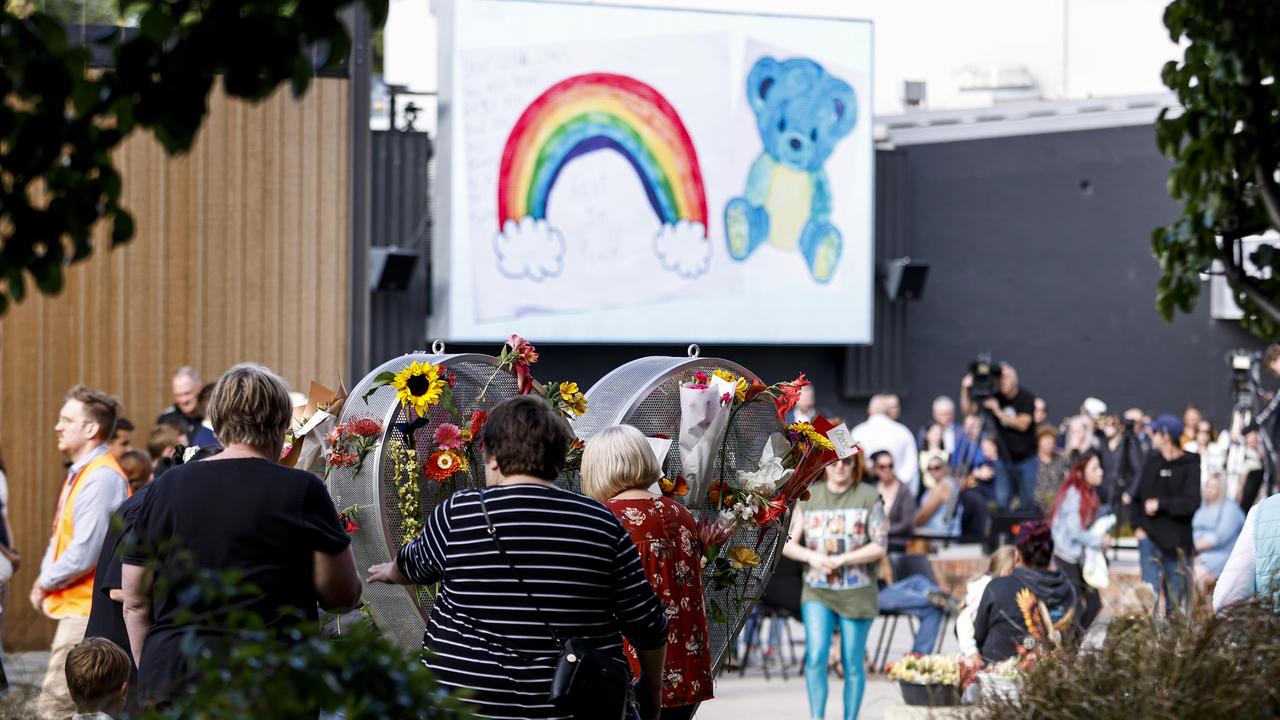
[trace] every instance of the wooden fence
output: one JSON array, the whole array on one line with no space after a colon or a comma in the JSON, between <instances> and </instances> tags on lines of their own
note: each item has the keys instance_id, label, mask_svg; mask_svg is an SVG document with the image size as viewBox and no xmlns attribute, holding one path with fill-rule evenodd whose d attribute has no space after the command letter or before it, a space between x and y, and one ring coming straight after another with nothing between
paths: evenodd
<instances>
[{"instance_id":1,"label":"wooden fence","mask_svg":"<svg viewBox=\"0 0 1280 720\"><path fill-rule=\"evenodd\" d=\"M125 206L133 212L138 233L129 245L109 252L101 242L93 259L69 269L65 292L54 298L30 297L0 320L0 433L10 492L10 515L23 563L11 585L4 613L6 645L16 650L47 647L54 625L35 612L27 599L49 536L53 511L64 470L52 430L67 387L80 382L118 395L135 426L135 443L142 446L156 414L170 402L170 377L179 366L193 365L211 382L228 366L243 361L258 361L280 372L293 387L303 389L312 377L333 384L346 359L349 231L348 80L318 78L301 101L282 91L256 107L215 92L205 128L189 155L170 159L149 135L134 135L116 155L125 181Z\"/></svg>"}]
</instances>

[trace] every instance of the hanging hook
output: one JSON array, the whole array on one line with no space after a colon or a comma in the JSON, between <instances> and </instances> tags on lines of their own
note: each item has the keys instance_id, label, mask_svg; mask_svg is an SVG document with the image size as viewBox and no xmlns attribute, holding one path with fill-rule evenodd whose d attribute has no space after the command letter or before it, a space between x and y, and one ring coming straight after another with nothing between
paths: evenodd
<instances>
[{"instance_id":1,"label":"hanging hook","mask_svg":"<svg viewBox=\"0 0 1280 720\"><path fill-rule=\"evenodd\" d=\"M689 344L687 351L688 357L692 359L697 359L700 355L700 349L699 345L695 344Z\"/></svg>"},{"instance_id":2,"label":"hanging hook","mask_svg":"<svg viewBox=\"0 0 1280 720\"><path fill-rule=\"evenodd\" d=\"M443 340L437 339L432 344L432 353L436 355L441 355L445 354L446 345Z\"/></svg>"}]
</instances>

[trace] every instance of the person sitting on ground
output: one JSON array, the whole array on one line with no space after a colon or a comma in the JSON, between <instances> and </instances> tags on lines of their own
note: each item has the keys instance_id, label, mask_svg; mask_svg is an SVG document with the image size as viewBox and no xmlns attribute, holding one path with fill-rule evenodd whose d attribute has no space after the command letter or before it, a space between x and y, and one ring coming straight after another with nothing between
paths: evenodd
<instances>
[{"instance_id":1,"label":"person sitting on ground","mask_svg":"<svg viewBox=\"0 0 1280 720\"><path fill-rule=\"evenodd\" d=\"M964 604L956 619L955 629L961 656L974 666L982 666L982 660L975 638L975 620L984 591L993 578L1008 576L1014 569L1016 556L1014 547L1006 545L998 548L989 559L986 573L972 580L967 584Z\"/></svg>"},{"instance_id":2,"label":"person sitting on ground","mask_svg":"<svg viewBox=\"0 0 1280 720\"><path fill-rule=\"evenodd\" d=\"M1201 491L1202 503L1193 516L1192 523L1193 539L1197 553L1193 566L1193 575L1198 592L1210 596L1244 525L1245 516L1234 500L1226 498L1223 491L1224 475L1222 470L1214 469L1204 483Z\"/></svg>"},{"instance_id":3,"label":"person sitting on ground","mask_svg":"<svg viewBox=\"0 0 1280 720\"><path fill-rule=\"evenodd\" d=\"M79 643L69 651L66 661L65 671L69 693L76 706L76 713L71 720L112 720L123 716L126 695L128 691L131 664L127 653L109 640L91 637Z\"/></svg>"},{"instance_id":4,"label":"person sitting on ground","mask_svg":"<svg viewBox=\"0 0 1280 720\"><path fill-rule=\"evenodd\" d=\"M1016 567L1010 576L991 579L981 598L974 622L974 639L984 660L989 663L1000 662L1017 654L1017 647L1055 649L1061 645L1063 634L1071 631L1073 623L1077 621L1075 589L1064 573L1051 567L1054 550L1052 532L1048 524L1040 521L1023 522L1015 542Z\"/></svg>"},{"instance_id":5,"label":"person sitting on ground","mask_svg":"<svg viewBox=\"0 0 1280 720\"><path fill-rule=\"evenodd\" d=\"M662 720L686 720L692 717L697 705L713 698L713 675L701 572L702 549L699 542L697 520L682 504L647 490L659 479L662 470L645 436L634 427L623 425L604 428L585 445L581 469L583 493L601 502L616 515L637 546L646 575L664 607L668 621L667 650L663 673ZM629 642L623 648L636 678L641 675L640 658Z\"/></svg>"},{"instance_id":6,"label":"person sitting on ground","mask_svg":"<svg viewBox=\"0 0 1280 720\"><path fill-rule=\"evenodd\" d=\"M1086 582L1083 574L1085 553L1090 549L1101 550L1109 546L1110 534L1103 536L1090 532L1090 527L1098 517L1101 501L1098 491L1104 476L1098 452L1091 450L1084 453L1074 462L1053 503L1050 519L1057 566L1071 581L1081 602L1081 611L1078 625L1081 631L1087 631L1101 609L1101 598L1097 590Z\"/></svg>"}]
</instances>

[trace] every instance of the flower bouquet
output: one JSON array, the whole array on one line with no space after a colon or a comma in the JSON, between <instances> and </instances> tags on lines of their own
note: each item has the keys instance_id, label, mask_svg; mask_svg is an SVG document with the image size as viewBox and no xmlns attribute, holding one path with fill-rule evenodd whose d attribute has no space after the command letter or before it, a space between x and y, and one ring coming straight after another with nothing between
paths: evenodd
<instances>
[{"instance_id":1,"label":"flower bouquet","mask_svg":"<svg viewBox=\"0 0 1280 720\"><path fill-rule=\"evenodd\" d=\"M898 680L905 704L915 706L942 707L959 705L961 698L961 686L963 663L960 657L941 655L924 655L910 653L889 665L886 673L889 680Z\"/></svg>"}]
</instances>

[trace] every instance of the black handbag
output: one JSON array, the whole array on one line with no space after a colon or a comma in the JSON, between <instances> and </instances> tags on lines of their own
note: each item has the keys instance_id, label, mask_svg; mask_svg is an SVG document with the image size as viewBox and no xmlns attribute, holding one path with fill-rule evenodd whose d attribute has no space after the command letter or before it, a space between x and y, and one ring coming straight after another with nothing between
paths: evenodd
<instances>
[{"instance_id":1,"label":"black handbag","mask_svg":"<svg viewBox=\"0 0 1280 720\"><path fill-rule=\"evenodd\" d=\"M560 710L570 713L578 720L629 720L637 715L631 700L630 670L625 663L598 651L581 638L564 638L549 624L502 545L485 506L483 489L479 493L481 509L487 529L501 555L526 594L550 635L560 649L548 701Z\"/></svg>"}]
</instances>

